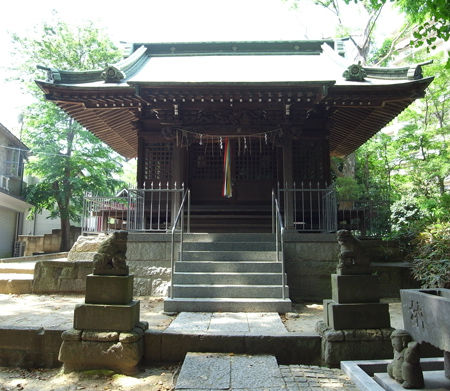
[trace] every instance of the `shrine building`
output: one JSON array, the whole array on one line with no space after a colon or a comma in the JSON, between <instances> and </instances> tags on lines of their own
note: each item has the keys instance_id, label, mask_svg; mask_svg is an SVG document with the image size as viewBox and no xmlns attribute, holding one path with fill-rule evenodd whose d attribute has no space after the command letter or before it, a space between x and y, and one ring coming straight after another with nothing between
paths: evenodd
<instances>
[{"instance_id":1,"label":"shrine building","mask_svg":"<svg viewBox=\"0 0 450 391\"><path fill-rule=\"evenodd\" d=\"M422 64L395 68L373 68L350 63L345 59L340 40L314 40L310 41L164 43L134 44L132 54L125 59L104 69L80 72L46 68L47 80L37 82L47 98L125 158L138 158L136 189L128 190L128 209L109 228L139 231L171 231L185 192L189 189L189 200L183 205L190 232L273 233L280 222L283 229L293 232L324 233L336 231L337 210L330 167L330 157L345 157L367 141L417 99L423 96L432 79L422 77ZM90 211L89 219L97 221L95 231L106 230L107 220L97 223L104 210Z\"/></svg>"}]
</instances>

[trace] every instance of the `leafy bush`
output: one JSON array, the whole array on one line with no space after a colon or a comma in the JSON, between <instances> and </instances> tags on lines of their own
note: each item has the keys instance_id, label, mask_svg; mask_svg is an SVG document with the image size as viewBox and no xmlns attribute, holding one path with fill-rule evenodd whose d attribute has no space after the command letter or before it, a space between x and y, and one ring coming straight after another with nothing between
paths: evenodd
<instances>
[{"instance_id":1,"label":"leafy bush","mask_svg":"<svg viewBox=\"0 0 450 391\"><path fill-rule=\"evenodd\" d=\"M412 195L406 195L399 200L393 203L391 207L391 213L392 231L397 232L400 234L405 234L412 233L414 236L421 231L425 224L424 222L425 216L418 203L417 198Z\"/></svg>"},{"instance_id":2,"label":"leafy bush","mask_svg":"<svg viewBox=\"0 0 450 391\"><path fill-rule=\"evenodd\" d=\"M336 189L337 195L339 200L346 201L352 201L357 200L363 195L364 191L363 186L357 182L354 178L350 177L337 177L336 180Z\"/></svg>"},{"instance_id":3,"label":"leafy bush","mask_svg":"<svg viewBox=\"0 0 450 391\"><path fill-rule=\"evenodd\" d=\"M421 282L422 286L427 288L438 287L443 287L450 288L450 221L443 223L437 223L427 226L416 238L412 243L414 247L413 257L414 257L412 273L415 279Z\"/></svg>"}]
</instances>

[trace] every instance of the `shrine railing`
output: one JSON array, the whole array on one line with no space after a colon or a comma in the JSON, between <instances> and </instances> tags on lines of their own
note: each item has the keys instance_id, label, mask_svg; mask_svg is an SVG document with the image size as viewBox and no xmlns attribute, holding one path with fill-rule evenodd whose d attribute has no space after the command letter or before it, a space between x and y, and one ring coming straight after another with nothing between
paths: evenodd
<instances>
[{"instance_id":1,"label":"shrine railing","mask_svg":"<svg viewBox=\"0 0 450 391\"><path fill-rule=\"evenodd\" d=\"M283 300L286 298L286 285L285 268L284 245L284 237L285 229L282 216L280 211L279 202L273 191L272 193L273 222L275 226L275 236L276 258L277 262L281 262L282 272L282 282L281 286L282 290L282 294L281 296Z\"/></svg>"},{"instance_id":2,"label":"shrine railing","mask_svg":"<svg viewBox=\"0 0 450 391\"><path fill-rule=\"evenodd\" d=\"M337 208L336 193L333 186L324 186L319 183L315 185L311 183L305 184L302 182L298 187L295 183L290 187L287 186L283 188L278 187L277 193L280 204L280 209L283 215L286 228L294 229L298 231L311 232L333 232L337 230Z\"/></svg>"},{"instance_id":3,"label":"shrine railing","mask_svg":"<svg viewBox=\"0 0 450 391\"><path fill-rule=\"evenodd\" d=\"M123 190L121 196L104 197L85 194L82 221L82 233L96 233L120 230L150 232L169 232L172 228L175 217L180 206L182 196L185 191L184 186L178 187L176 183L171 187L168 182L164 187L161 183L155 186L152 182L148 188L132 188ZM190 197L188 197L186 208L187 212L186 231L190 232Z\"/></svg>"},{"instance_id":4,"label":"shrine railing","mask_svg":"<svg viewBox=\"0 0 450 391\"><path fill-rule=\"evenodd\" d=\"M175 235L178 231L179 235L179 256L178 258L181 263L183 256L183 242L184 224L184 220L186 199L188 199L187 203L189 206L190 192L191 191L187 190L183 193L183 197L178 211L177 212L173 225L171 229L171 277L170 298L173 299L173 283L175 267Z\"/></svg>"},{"instance_id":5,"label":"shrine railing","mask_svg":"<svg viewBox=\"0 0 450 391\"><path fill-rule=\"evenodd\" d=\"M338 229L346 229L352 231L353 234L360 237L382 237L387 235L391 230L391 222L390 218L391 212L390 208L391 202L385 199L374 199L362 198L350 200L338 200L337 205L337 225Z\"/></svg>"}]
</instances>

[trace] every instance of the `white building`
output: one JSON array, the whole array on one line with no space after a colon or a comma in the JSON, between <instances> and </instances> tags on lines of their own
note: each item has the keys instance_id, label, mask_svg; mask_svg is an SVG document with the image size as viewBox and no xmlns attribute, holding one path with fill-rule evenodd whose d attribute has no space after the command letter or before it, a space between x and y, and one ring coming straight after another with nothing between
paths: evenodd
<instances>
[{"instance_id":1,"label":"white building","mask_svg":"<svg viewBox=\"0 0 450 391\"><path fill-rule=\"evenodd\" d=\"M0 258L13 256L15 252L15 247L18 234L22 232L22 224L23 216L31 206L22 199L23 184L23 162L27 154L29 149L5 127L0 122Z\"/></svg>"}]
</instances>

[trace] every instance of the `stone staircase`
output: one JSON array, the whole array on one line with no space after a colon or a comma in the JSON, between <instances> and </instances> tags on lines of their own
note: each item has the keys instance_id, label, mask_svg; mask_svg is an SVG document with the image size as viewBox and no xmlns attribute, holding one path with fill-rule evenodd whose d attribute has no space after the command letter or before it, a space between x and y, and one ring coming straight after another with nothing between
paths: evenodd
<instances>
[{"instance_id":1,"label":"stone staircase","mask_svg":"<svg viewBox=\"0 0 450 391\"><path fill-rule=\"evenodd\" d=\"M17 294L32 293L32 283L33 281L35 261L31 261L29 262L0 262L0 294ZM15 258L11 258L12 261Z\"/></svg>"},{"instance_id":2,"label":"stone staircase","mask_svg":"<svg viewBox=\"0 0 450 391\"><path fill-rule=\"evenodd\" d=\"M282 298L282 263L276 261L275 242L273 234L231 233L213 234L189 234L185 235L182 261L176 261L173 282L173 298L166 298L164 305L165 312L211 312L215 311L230 312L287 312L292 308L287 285L285 289L285 299Z\"/></svg>"}]
</instances>

